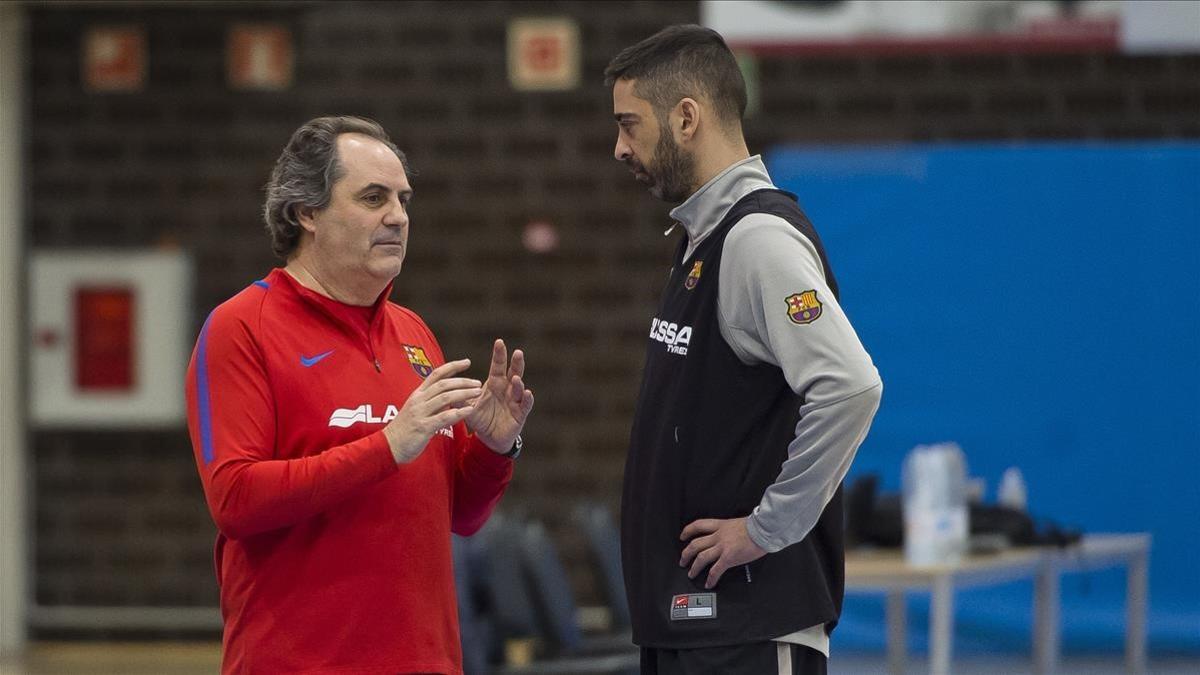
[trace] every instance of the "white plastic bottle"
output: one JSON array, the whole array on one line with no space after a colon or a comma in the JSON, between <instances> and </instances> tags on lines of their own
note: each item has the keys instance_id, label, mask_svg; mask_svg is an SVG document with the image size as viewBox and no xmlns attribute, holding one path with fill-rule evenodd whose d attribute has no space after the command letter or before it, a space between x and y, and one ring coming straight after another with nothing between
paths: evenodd
<instances>
[{"instance_id":1,"label":"white plastic bottle","mask_svg":"<svg viewBox=\"0 0 1200 675\"><path fill-rule=\"evenodd\" d=\"M934 445L916 447L906 457L902 472L903 488L903 511L905 527L904 543L906 560L910 565L923 566L954 564L960 563L967 551L969 528L966 492L966 460L961 448L952 442Z\"/></svg>"},{"instance_id":2,"label":"white plastic bottle","mask_svg":"<svg viewBox=\"0 0 1200 675\"><path fill-rule=\"evenodd\" d=\"M998 504L1023 512L1027 509L1027 489L1020 469L1014 466L1006 469L1002 476L1000 487L998 493Z\"/></svg>"}]
</instances>

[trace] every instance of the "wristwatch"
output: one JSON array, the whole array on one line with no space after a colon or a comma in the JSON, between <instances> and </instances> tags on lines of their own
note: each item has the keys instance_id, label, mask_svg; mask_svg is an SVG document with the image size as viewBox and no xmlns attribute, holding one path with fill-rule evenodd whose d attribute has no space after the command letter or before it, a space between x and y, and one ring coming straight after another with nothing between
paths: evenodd
<instances>
[{"instance_id":1,"label":"wristwatch","mask_svg":"<svg viewBox=\"0 0 1200 675\"><path fill-rule=\"evenodd\" d=\"M520 455L523 449L523 438L518 434L515 439L512 448L507 452L503 456L513 460L517 459Z\"/></svg>"}]
</instances>

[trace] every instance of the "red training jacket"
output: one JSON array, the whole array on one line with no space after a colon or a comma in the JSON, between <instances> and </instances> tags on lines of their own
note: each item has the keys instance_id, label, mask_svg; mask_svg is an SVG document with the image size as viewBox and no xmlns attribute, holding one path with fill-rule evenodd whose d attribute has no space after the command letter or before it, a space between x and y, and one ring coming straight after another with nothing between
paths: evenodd
<instances>
[{"instance_id":1,"label":"red training jacket","mask_svg":"<svg viewBox=\"0 0 1200 675\"><path fill-rule=\"evenodd\" d=\"M344 305L303 287L280 268L216 308L203 326L188 369L186 385L189 431L209 509L219 530L214 550L224 623L223 673L462 673L449 534L471 534L485 522L512 476L512 461L491 451L459 424L438 431L418 459L398 468L381 430L433 368L445 362L441 349L427 326L413 312L387 301L390 286L372 308Z\"/></svg>"}]
</instances>

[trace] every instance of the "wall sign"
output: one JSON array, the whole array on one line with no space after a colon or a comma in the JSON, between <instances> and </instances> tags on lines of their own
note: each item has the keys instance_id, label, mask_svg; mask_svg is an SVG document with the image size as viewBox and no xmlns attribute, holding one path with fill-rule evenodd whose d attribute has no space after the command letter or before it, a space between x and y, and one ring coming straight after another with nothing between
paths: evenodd
<instances>
[{"instance_id":1,"label":"wall sign","mask_svg":"<svg viewBox=\"0 0 1200 675\"><path fill-rule=\"evenodd\" d=\"M190 306L192 271L189 259L180 252L140 251L41 251L34 252L30 263L29 304L31 320L30 354L31 420L34 426L88 428L170 427L184 423L183 382L192 339Z\"/></svg>"},{"instance_id":2,"label":"wall sign","mask_svg":"<svg viewBox=\"0 0 1200 675\"><path fill-rule=\"evenodd\" d=\"M508 27L508 49L507 53L509 80L514 89L522 91L562 91L576 88L580 80L580 59L579 30L575 20L568 18L524 18L511 20Z\"/></svg>"},{"instance_id":3,"label":"wall sign","mask_svg":"<svg viewBox=\"0 0 1200 675\"><path fill-rule=\"evenodd\" d=\"M88 89L94 91L137 91L143 87L146 70L146 44L144 32L140 27L133 26L94 27L85 33L82 52L83 81Z\"/></svg>"},{"instance_id":4,"label":"wall sign","mask_svg":"<svg viewBox=\"0 0 1200 675\"><path fill-rule=\"evenodd\" d=\"M290 86L293 78L294 58L291 32L286 27L272 24L240 24L232 27L229 33L227 58L228 80L231 87L238 89L283 90Z\"/></svg>"}]
</instances>

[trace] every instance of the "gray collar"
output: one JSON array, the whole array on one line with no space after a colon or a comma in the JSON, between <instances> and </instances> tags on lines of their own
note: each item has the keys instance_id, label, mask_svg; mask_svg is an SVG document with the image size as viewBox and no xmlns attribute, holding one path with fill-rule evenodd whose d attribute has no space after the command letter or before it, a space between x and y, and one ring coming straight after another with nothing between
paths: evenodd
<instances>
[{"instance_id":1,"label":"gray collar","mask_svg":"<svg viewBox=\"0 0 1200 675\"><path fill-rule=\"evenodd\" d=\"M707 182L681 204L670 212L670 216L684 227L689 241L684 261L690 257L698 244L712 232L732 207L747 194L753 191L774 187L760 156L755 155L731 165Z\"/></svg>"}]
</instances>

